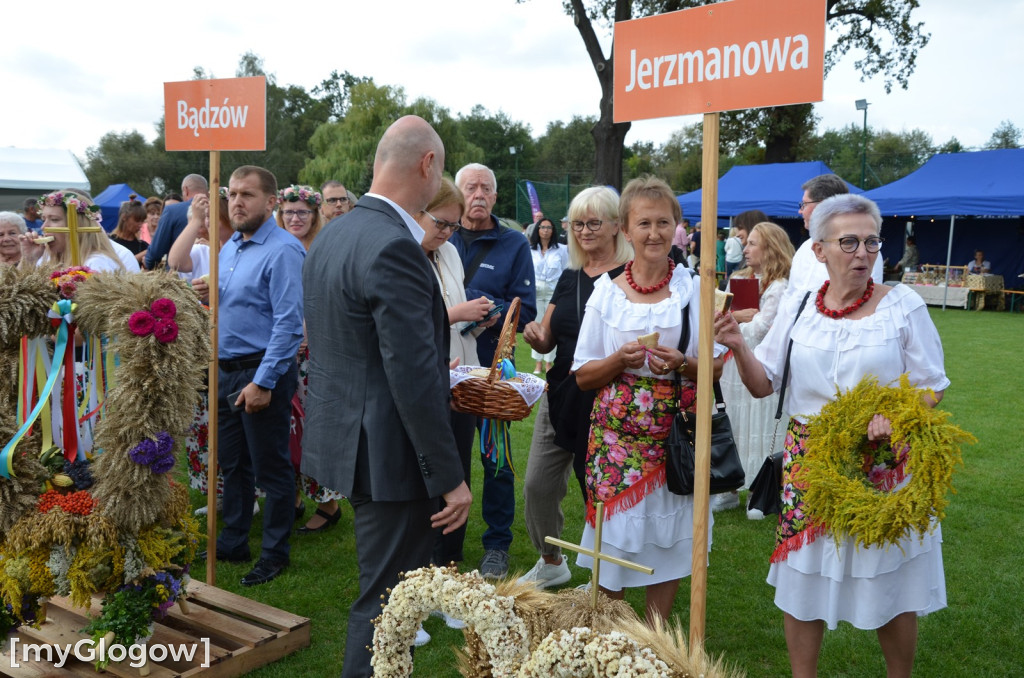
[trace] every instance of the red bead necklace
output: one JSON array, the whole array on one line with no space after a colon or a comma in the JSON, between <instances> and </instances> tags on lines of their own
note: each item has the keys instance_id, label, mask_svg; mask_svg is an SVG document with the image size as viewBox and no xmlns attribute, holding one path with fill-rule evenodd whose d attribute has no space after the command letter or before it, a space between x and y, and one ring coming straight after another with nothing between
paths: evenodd
<instances>
[{"instance_id":1,"label":"red bead necklace","mask_svg":"<svg viewBox=\"0 0 1024 678\"><path fill-rule=\"evenodd\" d=\"M817 293L816 302L816 309L822 314L834 319L838 319L846 316L854 312L866 303L872 297L874 286L873 280L869 279L865 293L860 298L850 305L840 310L835 310L827 308L824 303L824 297L831 283L827 279Z\"/></svg>"},{"instance_id":2,"label":"red bead necklace","mask_svg":"<svg viewBox=\"0 0 1024 678\"><path fill-rule=\"evenodd\" d=\"M659 282L650 286L640 286L635 283L631 272L633 261L628 261L625 265L625 277L628 285L634 290L642 294L649 294L660 290L666 286L671 279L675 265L674 261L668 256L668 271L665 277Z\"/></svg>"}]
</instances>

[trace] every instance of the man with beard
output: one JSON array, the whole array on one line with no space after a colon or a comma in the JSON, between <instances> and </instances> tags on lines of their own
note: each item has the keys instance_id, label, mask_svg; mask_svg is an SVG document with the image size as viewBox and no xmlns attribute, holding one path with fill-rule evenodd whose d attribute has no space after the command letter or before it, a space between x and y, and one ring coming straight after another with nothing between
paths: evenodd
<instances>
[{"instance_id":1,"label":"man with beard","mask_svg":"<svg viewBox=\"0 0 1024 678\"><path fill-rule=\"evenodd\" d=\"M461 256L465 271L466 297L472 299L484 296L508 310L514 297L522 299L517 330L521 332L536 316L535 276L529 242L519 232L501 224L491 212L497 199L495 174L488 167L475 163L464 166L457 172L455 182L465 197L466 211L461 222L463 228L455 232L450 240ZM509 568L509 550L512 540L511 528L515 513L514 475L507 464L498 464L498 452L490 442L481 457L484 469L482 501L482 515L488 527L482 538L485 553L478 568L485 578L494 579L504 577ZM504 320L502 315L496 324L486 329L477 337L477 352L482 365L490 367Z\"/></svg>"},{"instance_id":2,"label":"man with beard","mask_svg":"<svg viewBox=\"0 0 1024 678\"><path fill-rule=\"evenodd\" d=\"M240 562L251 560L248 538L252 517L252 501L256 484L265 491L261 556L251 571L240 580L243 586L259 585L275 578L289 563L289 538L294 515L295 476L289 453L291 402L298 383L296 355L303 333L303 317L301 273L305 251L299 240L277 225L272 215L276 205L277 187L275 176L261 167L243 166L235 170L229 179L228 210L235 233L219 252L219 375L218 406L219 462L223 477L223 527L217 541L217 560Z\"/></svg>"}]
</instances>

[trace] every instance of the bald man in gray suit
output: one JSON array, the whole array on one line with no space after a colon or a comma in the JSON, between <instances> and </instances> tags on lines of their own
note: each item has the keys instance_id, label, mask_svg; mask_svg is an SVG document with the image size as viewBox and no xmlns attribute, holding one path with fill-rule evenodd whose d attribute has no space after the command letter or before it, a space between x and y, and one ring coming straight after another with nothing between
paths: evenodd
<instances>
[{"instance_id":1,"label":"bald man in gray suit","mask_svg":"<svg viewBox=\"0 0 1024 678\"><path fill-rule=\"evenodd\" d=\"M372 619L380 614L380 598L399 581L398 574L429 564L437 527L451 533L465 522L472 501L449 423L448 320L441 292L420 244L424 233L414 219L439 189L445 150L436 132L421 117L404 116L389 127L377 146L372 187L347 216L317 236L303 268L305 314L311 360L303 445L302 472L348 496L353 507L361 593L350 609L342 678L371 677ZM444 498L446 507L439 511L439 496Z\"/></svg>"}]
</instances>

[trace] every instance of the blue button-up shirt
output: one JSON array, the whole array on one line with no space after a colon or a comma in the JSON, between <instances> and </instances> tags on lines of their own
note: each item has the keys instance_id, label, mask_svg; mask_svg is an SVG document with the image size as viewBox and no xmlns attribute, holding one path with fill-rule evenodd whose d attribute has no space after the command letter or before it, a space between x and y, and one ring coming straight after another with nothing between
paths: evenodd
<instances>
[{"instance_id":1,"label":"blue button-up shirt","mask_svg":"<svg viewBox=\"0 0 1024 678\"><path fill-rule=\"evenodd\" d=\"M272 389L294 360L303 335L303 298L301 276L305 250L299 240L276 224L271 217L246 241L240 233L235 233L219 252L219 281L218 358L230 359L265 351L265 355L253 381L259 386Z\"/></svg>"}]
</instances>

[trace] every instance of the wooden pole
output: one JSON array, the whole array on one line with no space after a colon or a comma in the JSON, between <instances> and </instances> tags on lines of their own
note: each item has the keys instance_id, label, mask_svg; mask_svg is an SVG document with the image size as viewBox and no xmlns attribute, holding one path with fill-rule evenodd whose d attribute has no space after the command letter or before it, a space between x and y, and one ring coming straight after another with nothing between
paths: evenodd
<instances>
[{"instance_id":1,"label":"wooden pole","mask_svg":"<svg viewBox=\"0 0 1024 678\"><path fill-rule=\"evenodd\" d=\"M210 249L209 260L209 273L210 331L211 350L209 362L208 400L207 539L206 583L212 586L216 584L217 488L218 464L218 298L219 225L220 197L220 152L214 149L210 154L209 182L210 194L208 239Z\"/></svg>"},{"instance_id":2,"label":"wooden pole","mask_svg":"<svg viewBox=\"0 0 1024 678\"><path fill-rule=\"evenodd\" d=\"M714 294L716 285L717 195L719 155L719 113L704 114L703 127L702 199L701 217L700 278L701 283L697 393L696 453L694 479L693 535L690 616L690 646L695 647L703 644L705 629L707 581L707 545L709 514L710 446L711 411L714 404L713 385L713 340Z\"/></svg>"}]
</instances>

